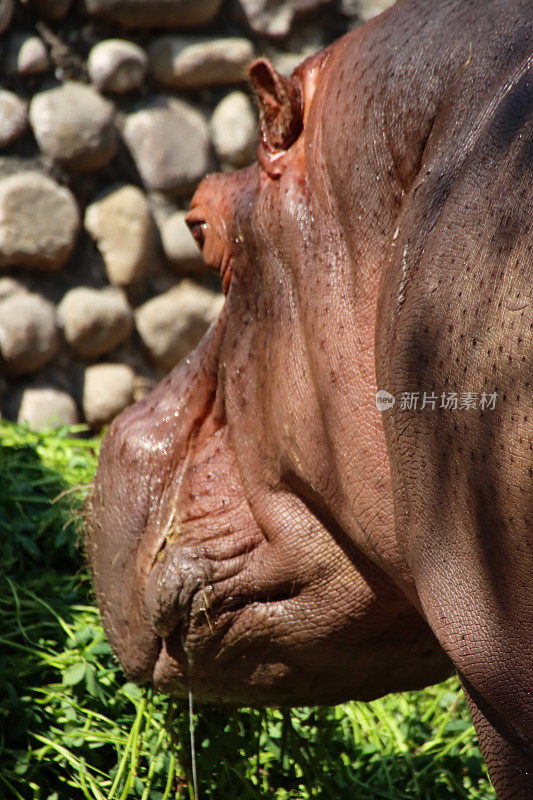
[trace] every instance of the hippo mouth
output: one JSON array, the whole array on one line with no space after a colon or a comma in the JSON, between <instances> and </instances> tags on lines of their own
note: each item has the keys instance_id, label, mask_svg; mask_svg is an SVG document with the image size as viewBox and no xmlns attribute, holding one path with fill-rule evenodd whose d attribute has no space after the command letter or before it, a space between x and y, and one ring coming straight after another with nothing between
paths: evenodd
<instances>
[{"instance_id":1,"label":"hippo mouth","mask_svg":"<svg viewBox=\"0 0 533 800\"><path fill-rule=\"evenodd\" d=\"M224 328L223 311L195 353L162 381L152 394L125 410L111 425L102 443L99 468L87 506L87 555L104 626L114 650L129 676L138 681L150 680L162 647L162 637L152 624L146 607L145 592L152 570L168 551L167 540L172 524L171 510L176 493L176 477L186 472L187 454L198 430L210 412L214 412L218 347Z\"/></svg>"}]
</instances>

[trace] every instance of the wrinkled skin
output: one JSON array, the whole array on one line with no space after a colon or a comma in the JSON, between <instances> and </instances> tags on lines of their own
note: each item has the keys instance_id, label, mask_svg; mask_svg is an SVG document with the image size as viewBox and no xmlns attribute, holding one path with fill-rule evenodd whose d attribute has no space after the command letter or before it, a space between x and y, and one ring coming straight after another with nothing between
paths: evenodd
<instances>
[{"instance_id":1,"label":"wrinkled skin","mask_svg":"<svg viewBox=\"0 0 533 800\"><path fill-rule=\"evenodd\" d=\"M531 385L533 152L532 14L530 0L406 0L300 66L289 82L260 60L250 70L260 103L262 131L257 164L236 174L208 176L194 197L188 221L208 263L220 272L227 297L223 311L195 352L147 397L118 416L103 441L98 473L88 510L88 555L105 628L124 669L133 678L179 694L191 687L198 699L250 704L330 703L428 685L458 670L499 800L533 798L532 535ZM375 409L377 386L399 397L402 392L498 392L495 410Z\"/></svg>"}]
</instances>

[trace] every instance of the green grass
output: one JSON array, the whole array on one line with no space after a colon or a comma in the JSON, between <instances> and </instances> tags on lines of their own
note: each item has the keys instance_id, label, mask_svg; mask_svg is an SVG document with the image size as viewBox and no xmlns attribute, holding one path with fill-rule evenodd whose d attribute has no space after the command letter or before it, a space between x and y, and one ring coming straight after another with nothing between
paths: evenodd
<instances>
[{"instance_id":1,"label":"green grass","mask_svg":"<svg viewBox=\"0 0 533 800\"><path fill-rule=\"evenodd\" d=\"M84 564L79 509L85 486L95 472L98 442L69 436L67 432L40 434L0 421L0 797L30 800L126 800L164 800L193 797L187 708L127 683L103 635ZM391 696L369 704L349 703L331 708L232 711L206 706L194 713L200 798L261 799L334 798L366 800L467 800L494 800L468 714L455 679L422 692Z\"/></svg>"}]
</instances>

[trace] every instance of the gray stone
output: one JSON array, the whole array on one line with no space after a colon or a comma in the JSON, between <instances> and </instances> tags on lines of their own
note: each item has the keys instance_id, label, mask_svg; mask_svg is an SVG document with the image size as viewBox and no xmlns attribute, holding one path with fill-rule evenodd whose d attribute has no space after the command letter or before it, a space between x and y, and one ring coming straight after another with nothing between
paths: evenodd
<instances>
[{"instance_id":1,"label":"gray stone","mask_svg":"<svg viewBox=\"0 0 533 800\"><path fill-rule=\"evenodd\" d=\"M182 280L178 286L150 300L137 309L135 317L137 329L155 364L162 369L170 370L196 346L213 320L217 317L223 304L223 296L196 285L188 280Z\"/></svg>"},{"instance_id":2,"label":"gray stone","mask_svg":"<svg viewBox=\"0 0 533 800\"><path fill-rule=\"evenodd\" d=\"M25 286L15 279L8 277L0 278L0 301L1 301L16 294L26 294L28 291Z\"/></svg>"},{"instance_id":3,"label":"gray stone","mask_svg":"<svg viewBox=\"0 0 533 800\"><path fill-rule=\"evenodd\" d=\"M250 26L256 33L273 37L285 37L290 31L295 15L299 12L309 11L331 2L331 0L285 0L285 2L272 2L272 0L234 0L235 4Z\"/></svg>"},{"instance_id":4,"label":"gray stone","mask_svg":"<svg viewBox=\"0 0 533 800\"><path fill-rule=\"evenodd\" d=\"M119 23L127 28L187 28L202 25L212 21L221 6L222 0L84 0L85 9L91 14Z\"/></svg>"},{"instance_id":5,"label":"gray stone","mask_svg":"<svg viewBox=\"0 0 533 800\"><path fill-rule=\"evenodd\" d=\"M128 365L116 363L107 363L90 366L86 369L84 375L83 402L83 409L86 421L92 426L98 428L109 422L133 401L134 395L134 372Z\"/></svg>"},{"instance_id":6,"label":"gray stone","mask_svg":"<svg viewBox=\"0 0 533 800\"><path fill-rule=\"evenodd\" d=\"M13 0L0 0L0 34L7 30L11 22L14 10L14 4Z\"/></svg>"},{"instance_id":7,"label":"gray stone","mask_svg":"<svg viewBox=\"0 0 533 800\"><path fill-rule=\"evenodd\" d=\"M257 146L257 123L255 110L247 96L243 92L235 91L227 95L216 107L211 118L210 124L212 141L218 156L223 163L228 163L233 166L240 167L250 163L254 158Z\"/></svg>"},{"instance_id":8,"label":"gray stone","mask_svg":"<svg viewBox=\"0 0 533 800\"><path fill-rule=\"evenodd\" d=\"M205 273L207 269L200 252L185 221L186 212L177 211L160 223L160 232L164 253L171 266L180 273Z\"/></svg>"},{"instance_id":9,"label":"gray stone","mask_svg":"<svg viewBox=\"0 0 533 800\"><path fill-rule=\"evenodd\" d=\"M86 359L93 359L109 352L129 338L133 328L133 315L122 290L110 287L96 289L88 287L76 287L67 292L58 307L58 316L66 340L78 357Z\"/></svg>"},{"instance_id":10,"label":"gray stone","mask_svg":"<svg viewBox=\"0 0 533 800\"><path fill-rule=\"evenodd\" d=\"M313 55L319 50L326 46L326 32L323 26L314 24L309 20L304 23L294 25L289 36L284 43L289 52L300 54L300 59L303 60L307 57Z\"/></svg>"},{"instance_id":11,"label":"gray stone","mask_svg":"<svg viewBox=\"0 0 533 800\"><path fill-rule=\"evenodd\" d=\"M341 10L350 15L357 15L361 21L365 22L393 5L396 0L341 0Z\"/></svg>"},{"instance_id":12,"label":"gray stone","mask_svg":"<svg viewBox=\"0 0 533 800\"><path fill-rule=\"evenodd\" d=\"M7 90L0 90L0 148L6 147L22 135L25 131L28 125L27 104L15 94Z\"/></svg>"},{"instance_id":13,"label":"gray stone","mask_svg":"<svg viewBox=\"0 0 533 800\"><path fill-rule=\"evenodd\" d=\"M146 75L148 64L148 58L146 52L139 46L131 42L119 39L108 39L100 42L93 47L89 54L87 66L91 80L101 91L120 94L134 90L140 87Z\"/></svg>"},{"instance_id":14,"label":"gray stone","mask_svg":"<svg viewBox=\"0 0 533 800\"><path fill-rule=\"evenodd\" d=\"M357 16L359 13L359 9L361 4L361 0L340 0L340 9L342 13L351 16Z\"/></svg>"},{"instance_id":15,"label":"gray stone","mask_svg":"<svg viewBox=\"0 0 533 800\"><path fill-rule=\"evenodd\" d=\"M28 388L23 393L18 414L18 423L26 423L34 430L39 430L67 425L75 425L79 420L78 411L75 401L68 393L52 388Z\"/></svg>"},{"instance_id":16,"label":"gray stone","mask_svg":"<svg viewBox=\"0 0 533 800\"><path fill-rule=\"evenodd\" d=\"M297 66L301 63L304 57L298 53L282 53L273 58L273 63L278 72L285 76L289 77Z\"/></svg>"},{"instance_id":17,"label":"gray stone","mask_svg":"<svg viewBox=\"0 0 533 800\"><path fill-rule=\"evenodd\" d=\"M65 16L68 12L72 3L72 0L32 0L32 5L39 15L51 20L58 20Z\"/></svg>"},{"instance_id":18,"label":"gray stone","mask_svg":"<svg viewBox=\"0 0 533 800\"><path fill-rule=\"evenodd\" d=\"M15 266L27 267L44 271L53 271L58 269L67 261L74 247L79 226L79 215L76 202L70 191L47 176L35 171L25 171L0 179L0 267Z\"/></svg>"},{"instance_id":19,"label":"gray stone","mask_svg":"<svg viewBox=\"0 0 533 800\"><path fill-rule=\"evenodd\" d=\"M67 82L59 87L36 94L31 101L29 113L30 119L36 139L43 153L68 168L78 171L90 171L98 169L107 164L115 154L117 143L117 137L113 119L113 106L109 101L105 100L92 88L78 82Z\"/></svg>"},{"instance_id":20,"label":"gray stone","mask_svg":"<svg viewBox=\"0 0 533 800\"><path fill-rule=\"evenodd\" d=\"M126 185L96 201L87 208L85 219L85 228L95 240L103 258L110 283L119 286L129 286L141 280L145 274L147 265L153 260L154 229L148 201L142 191L133 185Z\"/></svg>"},{"instance_id":21,"label":"gray stone","mask_svg":"<svg viewBox=\"0 0 533 800\"><path fill-rule=\"evenodd\" d=\"M39 37L25 33L14 36L10 39L4 62L4 68L8 74L26 76L45 72L50 68L51 64L45 44Z\"/></svg>"},{"instance_id":22,"label":"gray stone","mask_svg":"<svg viewBox=\"0 0 533 800\"><path fill-rule=\"evenodd\" d=\"M124 137L147 190L159 191L172 196L185 196L193 190L209 169L209 141L207 125L202 115L183 101L167 98L157 98L148 105L128 116L124 129Z\"/></svg>"},{"instance_id":23,"label":"gray stone","mask_svg":"<svg viewBox=\"0 0 533 800\"><path fill-rule=\"evenodd\" d=\"M247 39L241 38L209 39L194 39L168 35L155 40L149 48L150 70L154 78L165 85L174 88L195 88L240 82L246 78L246 68L254 56L253 45Z\"/></svg>"},{"instance_id":24,"label":"gray stone","mask_svg":"<svg viewBox=\"0 0 533 800\"><path fill-rule=\"evenodd\" d=\"M9 296L0 303L0 363L9 374L25 374L38 370L51 360L55 354L58 344L58 331L54 306L38 294L28 293L16 293Z\"/></svg>"}]
</instances>

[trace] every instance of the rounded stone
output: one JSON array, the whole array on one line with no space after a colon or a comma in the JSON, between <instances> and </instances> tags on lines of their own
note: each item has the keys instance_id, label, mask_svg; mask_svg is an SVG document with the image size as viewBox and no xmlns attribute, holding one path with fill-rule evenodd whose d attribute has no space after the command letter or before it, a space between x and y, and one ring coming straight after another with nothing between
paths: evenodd
<instances>
[{"instance_id":1,"label":"rounded stone","mask_svg":"<svg viewBox=\"0 0 533 800\"><path fill-rule=\"evenodd\" d=\"M135 316L137 329L143 342L157 366L165 370L170 370L196 346L213 320L217 317L224 302L223 296L196 285L188 280L183 280L178 286L148 301L137 309Z\"/></svg>"},{"instance_id":2,"label":"rounded stone","mask_svg":"<svg viewBox=\"0 0 533 800\"><path fill-rule=\"evenodd\" d=\"M86 287L76 287L67 292L58 307L58 318L63 330L65 338L78 357L90 360L109 352L129 338L133 328L133 314L122 291L112 287L97 289Z\"/></svg>"},{"instance_id":3,"label":"rounded stone","mask_svg":"<svg viewBox=\"0 0 533 800\"><path fill-rule=\"evenodd\" d=\"M49 362L55 354L58 346L58 332L55 309L53 305L38 294L30 293L16 293L9 296L0 303L0 363L8 373L20 375L34 372Z\"/></svg>"},{"instance_id":4,"label":"rounded stone","mask_svg":"<svg viewBox=\"0 0 533 800\"><path fill-rule=\"evenodd\" d=\"M27 128L28 124L27 106L25 102L19 98L16 94L7 90L0 90L0 148L6 147L21 136Z\"/></svg>"},{"instance_id":5,"label":"rounded stone","mask_svg":"<svg viewBox=\"0 0 533 800\"><path fill-rule=\"evenodd\" d=\"M39 93L32 98L29 111L30 121L38 144L43 153L54 160L75 171L90 171L98 169L106 165L114 155L117 147L117 137L113 119L113 105L103 98L92 88L78 82L67 82L59 87Z\"/></svg>"},{"instance_id":6,"label":"rounded stone","mask_svg":"<svg viewBox=\"0 0 533 800\"><path fill-rule=\"evenodd\" d=\"M198 40L170 35L157 38L149 48L150 70L154 78L166 86L174 88L195 88L240 82L246 78L246 68L254 56L254 48L249 40L242 38L206 39Z\"/></svg>"},{"instance_id":7,"label":"rounded stone","mask_svg":"<svg viewBox=\"0 0 533 800\"><path fill-rule=\"evenodd\" d=\"M394 4L395 0L357 0L357 4L352 0L341 0L341 10L345 13L352 15L356 14L363 23L369 20L373 17L381 13Z\"/></svg>"},{"instance_id":8,"label":"rounded stone","mask_svg":"<svg viewBox=\"0 0 533 800\"><path fill-rule=\"evenodd\" d=\"M134 90L140 87L146 75L148 64L148 58L146 52L139 46L131 42L119 39L110 39L101 41L93 47L89 54L87 65L89 75L91 80L101 91L120 94Z\"/></svg>"},{"instance_id":9,"label":"rounded stone","mask_svg":"<svg viewBox=\"0 0 533 800\"><path fill-rule=\"evenodd\" d=\"M210 122L211 136L217 154L221 161L236 167L241 167L251 162L254 158L257 145L257 124L255 111L248 97L243 92L235 91L227 95L215 108Z\"/></svg>"},{"instance_id":10,"label":"rounded stone","mask_svg":"<svg viewBox=\"0 0 533 800\"><path fill-rule=\"evenodd\" d=\"M0 34L7 30L11 22L14 10L14 4L13 0L0 0Z\"/></svg>"},{"instance_id":11,"label":"rounded stone","mask_svg":"<svg viewBox=\"0 0 533 800\"><path fill-rule=\"evenodd\" d=\"M85 217L85 228L96 242L103 258L110 283L119 286L129 286L141 280L145 274L147 265L153 258L154 229L148 201L142 191L133 185L127 185L113 191L90 205L87 209Z\"/></svg>"},{"instance_id":12,"label":"rounded stone","mask_svg":"<svg viewBox=\"0 0 533 800\"><path fill-rule=\"evenodd\" d=\"M222 4L222 0L84 0L85 9L91 14L102 17L120 24L127 28L185 28L194 27L206 24L213 20Z\"/></svg>"},{"instance_id":13,"label":"rounded stone","mask_svg":"<svg viewBox=\"0 0 533 800\"><path fill-rule=\"evenodd\" d=\"M36 171L25 171L0 179L0 267L19 266L51 272L62 267L69 257L74 247L79 226L79 214L75 199L69 190L48 177Z\"/></svg>"},{"instance_id":14,"label":"rounded stone","mask_svg":"<svg viewBox=\"0 0 533 800\"><path fill-rule=\"evenodd\" d=\"M39 430L77 424L79 420L78 410L74 399L66 392L51 388L28 388L23 393L17 419L19 424L26 423L34 430Z\"/></svg>"},{"instance_id":15,"label":"rounded stone","mask_svg":"<svg viewBox=\"0 0 533 800\"><path fill-rule=\"evenodd\" d=\"M340 0L340 11L344 14L348 16L358 16L360 7L365 0Z\"/></svg>"},{"instance_id":16,"label":"rounded stone","mask_svg":"<svg viewBox=\"0 0 533 800\"><path fill-rule=\"evenodd\" d=\"M181 100L166 98L157 98L148 105L128 116L124 129L124 137L146 188L152 191L159 191L172 196L186 196L193 190L209 169L209 140L207 123L200 113Z\"/></svg>"},{"instance_id":17,"label":"rounded stone","mask_svg":"<svg viewBox=\"0 0 533 800\"><path fill-rule=\"evenodd\" d=\"M106 363L86 367L84 374L83 401L83 410L85 418L89 425L98 428L109 422L126 407L134 401L134 372L128 365L116 363Z\"/></svg>"},{"instance_id":18,"label":"rounded stone","mask_svg":"<svg viewBox=\"0 0 533 800\"><path fill-rule=\"evenodd\" d=\"M0 301L1 301L16 294L27 294L28 292L27 288L17 280L9 277L0 278Z\"/></svg>"},{"instance_id":19,"label":"rounded stone","mask_svg":"<svg viewBox=\"0 0 533 800\"><path fill-rule=\"evenodd\" d=\"M296 53L280 53L272 60L277 71L288 78L302 61L304 57L302 54Z\"/></svg>"},{"instance_id":20,"label":"rounded stone","mask_svg":"<svg viewBox=\"0 0 533 800\"><path fill-rule=\"evenodd\" d=\"M12 37L10 40L5 59L5 69L8 74L26 76L45 72L50 68L51 64L45 44L38 36L23 33Z\"/></svg>"},{"instance_id":21,"label":"rounded stone","mask_svg":"<svg viewBox=\"0 0 533 800\"><path fill-rule=\"evenodd\" d=\"M58 20L65 16L68 12L72 3L72 0L32 0L32 6L36 9L37 13L46 18L52 20Z\"/></svg>"},{"instance_id":22,"label":"rounded stone","mask_svg":"<svg viewBox=\"0 0 533 800\"><path fill-rule=\"evenodd\" d=\"M205 273L207 269L200 252L185 221L188 212L177 211L162 222L160 226L160 234L164 253L171 266L179 272Z\"/></svg>"},{"instance_id":23,"label":"rounded stone","mask_svg":"<svg viewBox=\"0 0 533 800\"><path fill-rule=\"evenodd\" d=\"M257 34L275 37L285 37L289 33L297 7L306 4L309 8L325 0L293 0L292 2L272 3L272 0L234 0L235 4L250 27Z\"/></svg>"},{"instance_id":24,"label":"rounded stone","mask_svg":"<svg viewBox=\"0 0 533 800\"><path fill-rule=\"evenodd\" d=\"M235 4L248 24L256 34L269 36L275 38L283 38L289 34L297 13L307 13L328 4L332 0L290 0L290 2L272 2L272 0L233 0Z\"/></svg>"}]
</instances>

